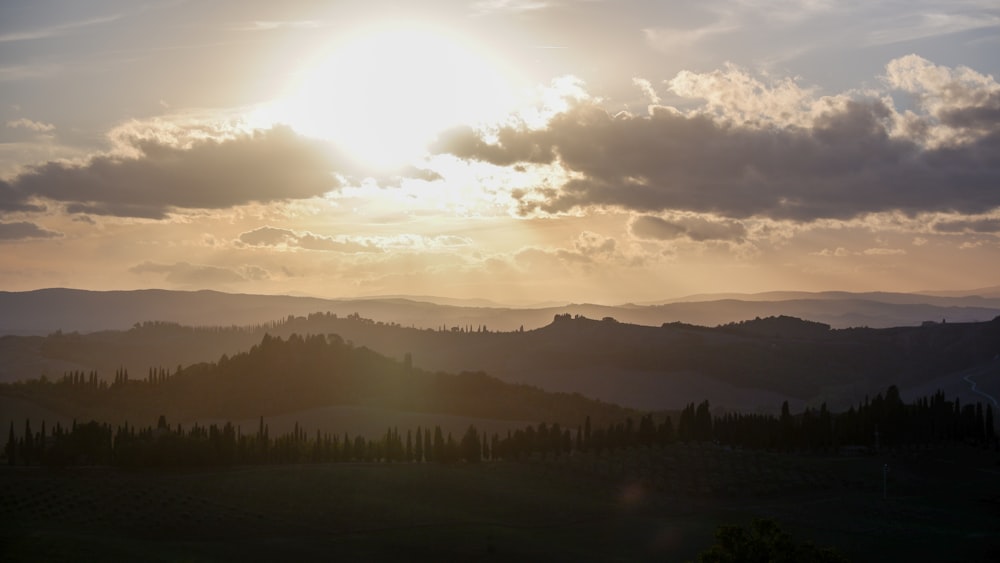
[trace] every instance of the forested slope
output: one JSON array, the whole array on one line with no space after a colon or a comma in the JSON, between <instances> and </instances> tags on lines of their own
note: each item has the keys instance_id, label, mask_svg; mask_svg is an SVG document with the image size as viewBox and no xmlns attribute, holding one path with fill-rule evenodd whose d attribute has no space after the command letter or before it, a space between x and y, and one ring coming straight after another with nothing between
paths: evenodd
<instances>
[{"instance_id":1,"label":"forested slope","mask_svg":"<svg viewBox=\"0 0 1000 563\"><path fill-rule=\"evenodd\" d=\"M153 369L141 374L118 369L112 382L100 379L95 372L75 372L54 380L34 380L0 387L0 392L35 400L49 408L82 419L117 420L123 417L144 421L163 413L176 420L215 418L233 419L275 415L330 405L368 406L399 411L413 411L498 419L564 421L577 423L588 415L600 421L622 418L628 410L572 394L548 393L534 387L506 383L480 372L453 374L423 370L412 366L409 362L392 359L364 347L356 347L335 335L291 336L287 339L266 335L247 352L223 356L216 362L195 364L179 370Z\"/></svg>"},{"instance_id":2,"label":"forested slope","mask_svg":"<svg viewBox=\"0 0 1000 563\"><path fill-rule=\"evenodd\" d=\"M0 342L5 349L16 348L25 368L18 372L14 362L3 365L6 380L39 376L38 367L48 361L48 378L57 378L68 369L97 370L104 379L121 367L141 376L151 367L174 373L178 367L209 361L250 349L266 334L286 338L293 334L336 334L356 346L364 346L400 361L409 356L413 366L430 371L483 371L504 381L529 384L552 390L579 391L593 398L644 408L681 408L691 393L734 408L775 407L785 398L805 403L826 401L832 406L845 407L892 384L906 390L993 361L1000 353L1000 318L981 323L935 323L924 326L886 329L831 329L828 325L787 317L757 319L711 328L675 323L652 327L559 314L549 325L535 330L499 332L480 325L420 329L369 320L354 314L345 317L319 312L306 317L289 317L282 321L247 327L196 328L157 322L143 323L127 331L108 331L90 334L58 333L43 337L4 337ZM690 381L723 389L715 395L691 388ZM768 392L759 399L748 399L754 389ZM32 353L42 357L29 361Z\"/></svg>"}]
</instances>

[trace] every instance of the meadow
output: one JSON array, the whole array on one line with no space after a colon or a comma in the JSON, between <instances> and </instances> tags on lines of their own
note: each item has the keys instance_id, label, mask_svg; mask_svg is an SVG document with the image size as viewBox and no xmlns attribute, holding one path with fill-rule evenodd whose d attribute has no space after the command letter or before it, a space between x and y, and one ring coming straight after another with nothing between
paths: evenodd
<instances>
[{"instance_id":1,"label":"meadow","mask_svg":"<svg viewBox=\"0 0 1000 563\"><path fill-rule=\"evenodd\" d=\"M38 467L3 467L0 472L0 559L7 561L124 561L425 560L500 561L523 560L576 561L691 561L712 543L717 525L747 523L754 518L773 518L797 540L833 547L853 561L995 561L1000 554L1000 458L994 450L958 445L908 449L875 455L807 455L733 450L712 445L673 445L662 447L635 447L613 453L533 457L520 461L449 465L404 463L245 466L223 469L133 471L102 467L77 467L57 470ZM888 463L887 498L883 499L882 467Z\"/></svg>"}]
</instances>

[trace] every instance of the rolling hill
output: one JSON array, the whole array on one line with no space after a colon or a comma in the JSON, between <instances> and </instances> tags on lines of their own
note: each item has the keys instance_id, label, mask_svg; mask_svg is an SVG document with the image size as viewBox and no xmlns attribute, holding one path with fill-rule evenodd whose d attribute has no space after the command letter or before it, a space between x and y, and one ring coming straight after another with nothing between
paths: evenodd
<instances>
[{"instance_id":1,"label":"rolling hill","mask_svg":"<svg viewBox=\"0 0 1000 563\"><path fill-rule=\"evenodd\" d=\"M718 407L743 410L776 409L787 399L795 407L827 401L831 407L844 408L893 384L906 389L960 383L960 374L973 368L984 385L998 372L996 359L1000 351L1000 319L982 323L932 323L918 327L833 329L824 324L783 316L732 323L712 328L680 323L647 326L620 322L610 317L596 320L561 312L546 325L534 330L494 331L481 326L423 329L376 321L354 314L316 313L254 327L234 328L189 327L170 323L143 323L125 331L104 331L86 334L57 333L44 337L0 337L0 353L10 360L0 368L4 381L37 377L39 368L52 380L67 370L98 371L105 378L122 367L140 378L150 369L174 372L181 367L247 351L266 335L287 338L294 334L336 335L355 346L363 346L425 370L450 372L483 371L506 382L533 385L549 391L575 393L637 409L679 409L691 401L707 399Z\"/></svg>"},{"instance_id":2,"label":"rolling hill","mask_svg":"<svg viewBox=\"0 0 1000 563\"><path fill-rule=\"evenodd\" d=\"M647 305L624 304L615 306L584 304L516 308L500 306L485 306L485 302L396 297L356 299L324 299L309 297L233 294L210 291L182 291L150 290L98 292L57 288L23 292L0 292L0 335L46 335L53 332L91 332L103 330L123 330L145 321L163 321L194 326L234 326L261 325L283 318L327 311L344 317L355 312L372 320L422 328L483 326L502 331L539 328L547 324L555 315L567 313L592 318L612 317L624 323L658 326L663 323L677 322L705 326L714 326L759 317L790 316L828 324L833 328L917 326L926 321L971 322L986 321L1000 315L1000 297L991 297L874 293L856 294L840 292L811 293L793 292L729 295L703 295Z\"/></svg>"}]
</instances>

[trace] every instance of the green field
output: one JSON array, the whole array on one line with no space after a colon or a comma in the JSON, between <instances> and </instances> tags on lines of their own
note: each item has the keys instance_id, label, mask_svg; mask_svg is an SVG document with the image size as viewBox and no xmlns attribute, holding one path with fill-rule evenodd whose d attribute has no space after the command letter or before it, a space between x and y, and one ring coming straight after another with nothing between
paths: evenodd
<instances>
[{"instance_id":1,"label":"green field","mask_svg":"<svg viewBox=\"0 0 1000 563\"><path fill-rule=\"evenodd\" d=\"M667 448L638 448L608 456L582 455L515 462L447 466L434 464L326 464L178 471L129 471L107 468L0 468L0 561L245 561L364 560L490 561L540 560L561 561L684 561L712 544L718 524L744 524L756 517L774 518L798 540L831 546L857 561L995 561L1000 555L1000 466L996 452L960 446L899 452L893 456L826 457L731 451L716 447L675 445ZM882 465L890 463L888 500L882 500Z\"/></svg>"}]
</instances>

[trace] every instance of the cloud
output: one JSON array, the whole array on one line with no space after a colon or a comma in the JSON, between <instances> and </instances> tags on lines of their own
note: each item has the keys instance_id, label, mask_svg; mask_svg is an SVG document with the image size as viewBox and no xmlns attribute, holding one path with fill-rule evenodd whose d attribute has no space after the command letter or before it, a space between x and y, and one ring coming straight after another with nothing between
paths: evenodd
<instances>
[{"instance_id":1,"label":"cloud","mask_svg":"<svg viewBox=\"0 0 1000 563\"><path fill-rule=\"evenodd\" d=\"M186 262L180 262L172 264L162 264L149 261L145 261L129 269L130 273L141 274L162 274L167 282L183 286L208 287L218 284L240 283L250 280L259 280L268 278L267 272L256 266L245 266L242 273L232 269L206 265L199 265Z\"/></svg>"},{"instance_id":2,"label":"cloud","mask_svg":"<svg viewBox=\"0 0 1000 563\"><path fill-rule=\"evenodd\" d=\"M472 246L473 241L467 237L452 235L427 236L412 234L400 234L388 236L326 236L305 231L301 231L265 226L241 234L235 243L237 247L266 247L282 249L299 249L316 251L360 254L365 253L385 253L389 251L450 251L456 248Z\"/></svg>"},{"instance_id":3,"label":"cloud","mask_svg":"<svg viewBox=\"0 0 1000 563\"><path fill-rule=\"evenodd\" d=\"M71 22L30 30L0 34L0 43L31 40L46 38L64 35L79 29L96 25L112 22L121 18L120 14L112 15Z\"/></svg>"},{"instance_id":4,"label":"cloud","mask_svg":"<svg viewBox=\"0 0 1000 563\"><path fill-rule=\"evenodd\" d=\"M869 248L859 252L852 252L843 247L838 247L833 250L824 248L823 250L809 254L824 257L831 257L842 258L850 256L874 256L878 257L893 256L899 256L909 254L904 249L881 247Z\"/></svg>"},{"instance_id":5,"label":"cloud","mask_svg":"<svg viewBox=\"0 0 1000 563\"><path fill-rule=\"evenodd\" d=\"M525 247L514 253L512 257L515 264L526 270L537 270L564 271L568 268L581 268L585 271L591 270L595 264L608 263L614 260L619 256L616 252L618 245L616 239L612 237L608 237L589 231L583 231L572 242L572 248L551 248Z\"/></svg>"},{"instance_id":6,"label":"cloud","mask_svg":"<svg viewBox=\"0 0 1000 563\"><path fill-rule=\"evenodd\" d=\"M886 73L882 78L889 87L914 94L922 114L907 113L905 117L908 126L933 144L942 145L964 142L997 132L1000 127L1000 86L992 76L984 75L966 67L951 68L937 65L916 55L909 55L892 60L886 67Z\"/></svg>"},{"instance_id":7,"label":"cloud","mask_svg":"<svg viewBox=\"0 0 1000 563\"><path fill-rule=\"evenodd\" d=\"M50 231L30 222L15 222L11 223L0 223L0 241L18 240L34 238L55 238L63 236L61 233Z\"/></svg>"},{"instance_id":8,"label":"cloud","mask_svg":"<svg viewBox=\"0 0 1000 563\"><path fill-rule=\"evenodd\" d=\"M21 193L13 187L10 183L0 180L0 213L27 212L40 212L46 209L44 206L31 202Z\"/></svg>"},{"instance_id":9,"label":"cloud","mask_svg":"<svg viewBox=\"0 0 1000 563\"><path fill-rule=\"evenodd\" d=\"M646 42L653 48L663 53L672 54L678 51L690 48L699 42L712 36L721 35L736 31L741 28L736 22L729 18L724 18L710 24L696 28L646 28L642 30Z\"/></svg>"},{"instance_id":10,"label":"cloud","mask_svg":"<svg viewBox=\"0 0 1000 563\"><path fill-rule=\"evenodd\" d=\"M994 218L987 218L985 219L971 219L947 221L938 222L933 227L935 231L943 233L993 233L1000 234L1000 219Z\"/></svg>"},{"instance_id":11,"label":"cloud","mask_svg":"<svg viewBox=\"0 0 1000 563\"><path fill-rule=\"evenodd\" d=\"M291 230L277 228L265 226L243 233L239 237L239 241L247 245L256 246L276 246L289 243L288 241L297 239L297 235Z\"/></svg>"},{"instance_id":12,"label":"cloud","mask_svg":"<svg viewBox=\"0 0 1000 563\"><path fill-rule=\"evenodd\" d=\"M499 129L497 143L489 143L482 139L476 130L468 126L460 126L444 132L440 135L431 148L438 153L449 153L460 158L485 161L495 165L504 166L523 163L546 164L555 161L554 147L543 131L538 131L531 135L523 135L521 131L508 127Z\"/></svg>"},{"instance_id":13,"label":"cloud","mask_svg":"<svg viewBox=\"0 0 1000 563\"><path fill-rule=\"evenodd\" d=\"M315 20L259 20L237 25L235 29L239 31L270 31L282 29L300 30L305 29L316 29L323 26L322 22Z\"/></svg>"},{"instance_id":14,"label":"cloud","mask_svg":"<svg viewBox=\"0 0 1000 563\"><path fill-rule=\"evenodd\" d=\"M22 128L42 133L47 132L52 132L56 127L52 124L35 121L25 118L20 118L22 119L7 121L5 125L9 128Z\"/></svg>"},{"instance_id":15,"label":"cloud","mask_svg":"<svg viewBox=\"0 0 1000 563\"><path fill-rule=\"evenodd\" d=\"M16 81L40 78L54 75L61 72L65 67L57 64L34 64L32 65L16 65L0 66L0 82Z\"/></svg>"},{"instance_id":16,"label":"cloud","mask_svg":"<svg viewBox=\"0 0 1000 563\"><path fill-rule=\"evenodd\" d=\"M884 20L885 25L868 34L867 41L869 45L884 45L933 37L992 27L1000 27L1000 16L986 10L969 13L929 13L909 14L901 17L897 14L894 18Z\"/></svg>"},{"instance_id":17,"label":"cloud","mask_svg":"<svg viewBox=\"0 0 1000 563\"><path fill-rule=\"evenodd\" d=\"M134 139L134 146L137 156L133 158L114 155L95 156L83 165L52 162L33 167L8 182L0 184L0 209L25 207L31 199L40 198L65 203L69 212L128 217L162 218L174 209L217 209L256 202L270 202L315 197L335 189L340 185L334 174L339 165L328 145L301 137L286 127L276 127L223 140L204 139L193 141L189 147L179 147L160 139Z\"/></svg>"},{"instance_id":18,"label":"cloud","mask_svg":"<svg viewBox=\"0 0 1000 563\"><path fill-rule=\"evenodd\" d=\"M470 238L456 235L440 235L430 239L431 244L434 246L444 248L451 248L472 246L473 242Z\"/></svg>"},{"instance_id":19,"label":"cloud","mask_svg":"<svg viewBox=\"0 0 1000 563\"><path fill-rule=\"evenodd\" d=\"M833 0L738 0L738 5L748 12L758 14L766 14L767 19L776 20L782 23L795 23L834 11L841 4Z\"/></svg>"},{"instance_id":20,"label":"cloud","mask_svg":"<svg viewBox=\"0 0 1000 563\"><path fill-rule=\"evenodd\" d=\"M635 77L633 79L633 85L637 86L650 101L654 104L659 104L662 100L649 80L643 78Z\"/></svg>"},{"instance_id":21,"label":"cloud","mask_svg":"<svg viewBox=\"0 0 1000 563\"><path fill-rule=\"evenodd\" d=\"M675 55L693 47L705 47L699 44L737 34L751 32L755 44L766 43L768 39L762 39L762 29L772 31L799 27L808 20L837 11L838 3L825 0L710 0L690 5L698 7L689 12L690 6L672 6L671 26L650 26L642 29L643 38L651 48L667 54Z\"/></svg>"},{"instance_id":22,"label":"cloud","mask_svg":"<svg viewBox=\"0 0 1000 563\"><path fill-rule=\"evenodd\" d=\"M815 98L815 90L801 87L791 78L776 79L764 82L732 64L727 64L724 69L699 74L684 70L667 82L670 90L681 97L702 100L705 106L698 111L713 114L724 121L754 126L763 125L785 127L794 126L807 127L816 116L830 109L831 105L845 102L846 98L836 97Z\"/></svg>"},{"instance_id":23,"label":"cloud","mask_svg":"<svg viewBox=\"0 0 1000 563\"><path fill-rule=\"evenodd\" d=\"M684 236L695 242L718 241L740 242L746 237L746 229L743 224L737 221L725 220L710 220L700 217L687 216L669 220L657 216L645 215L634 218L629 227L634 236L641 239L656 240L673 240Z\"/></svg>"},{"instance_id":24,"label":"cloud","mask_svg":"<svg viewBox=\"0 0 1000 563\"><path fill-rule=\"evenodd\" d=\"M353 253L362 252L377 252L381 250L378 246L368 241L355 241L348 238L337 238L314 234L310 232L299 232L286 229L265 226L241 234L238 240L240 244L250 246L263 246L274 247L283 246L289 248L301 248L307 250L345 252Z\"/></svg>"},{"instance_id":25,"label":"cloud","mask_svg":"<svg viewBox=\"0 0 1000 563\"><path fill-rule=\"evenodd\" d=\"M906 255L907 253L904 249L900 249L879 247L880 248L870 248L861 252L862 255L869 256L883 256L902 255Z\"/></svg>"},{"instance_id":26,"label":"cloud","mask_svg":"<svg viewBox=\"0 0 1000 563\"><path fill-rule=\"evenodd\" d=\"M543 186L516 192L522 214L556 214L601 207L655 214L665 212L690 212L739 219L754 217L808 222L820 219L850 219L872 213L898 211L909 215L937 211L983 213L1000 205L1000 127L1000 123L985 123L946 143L929 143L898 124L905 120L885 98L871 96L858 99L841 96L814 99L789 80L765 84L749 79L730 75L679 75L687 93L707 99L706 105L686 112L654 106L648 116L614 115L586 99L553 116L542 128L511 126L501 129L492 141L470 129L455 129L434 148L467 159L503 166L538 163L562 166L568 179L559 186ZM967 91L941 108L992 111L994 81L962 73ZM747 88L762 91L757 100L745 101ZM711 88L730 91L712 98L704 96ZM928 127L953 127L929 122Z\"/></svg>"},{"instance_id":27,"label":"cloud","mask_svg":"<svg viewBox=\"0 0 1000 563\"><path fill-rule=\"evenodd\" d=\"M825 257L835 257L840 258L850 256L852 253L843 247L837 247L836 249L832 250L824 248L823 250L816 252L810 254Z\"/></svg>"},{"instance_id":28,"label":"cloud","mask_svg":"<svg viewBox=\"0 0 1000 563\"><path fill-rule=\"evenodd\" d=\"M573 247L578 255L592 258L597 257L609 257L613 255L617 244L615 239L610 237L605 237L597 233L589 231L583 231L574 242Z\"/></svg>"},{"instance_id":29,"label":"cloud","mask_svg":"<svg viewBox=\"0 0 1000 563\"><path fill-rule=\"evenodd\" d=\"M541 0L483 0L474 3L472 6L473 12L480 15L509 12L517 13L537 11L545 9L551 6L552 2Z\"/></svg>"}]
</instances>

